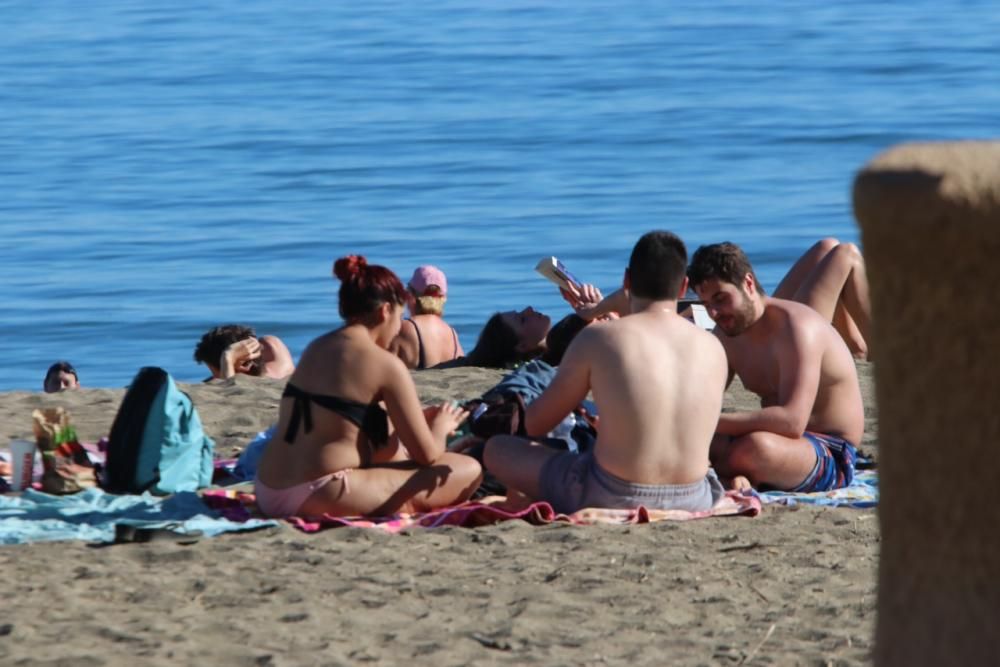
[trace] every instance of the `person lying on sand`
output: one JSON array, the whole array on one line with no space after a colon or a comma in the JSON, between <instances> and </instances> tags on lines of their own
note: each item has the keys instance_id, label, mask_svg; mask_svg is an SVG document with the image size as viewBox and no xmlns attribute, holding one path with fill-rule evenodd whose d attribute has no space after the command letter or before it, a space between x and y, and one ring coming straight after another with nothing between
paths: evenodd
<instances>
[{"instance_id":1,"label":"person lying on sand","mask_svg":"<svg viewBox=\"0 0 1000 667\"><path fill-rule=\"evenodd\" d=\"M435 266L425 265L416 269L407 286L411 299L409 306L412 316L404 320L400 333L393 342L391 349L410 369L424 369L459 358L464 354L456 331L443 320L444 305L447 299L447 281L443 272Z\"/></svg>"},{"instance_id":2,"label":"person lying on sand","mask_svg":"<svg viewBox=\"0 0 1000 667\"><path fill-rule=\"evenodd\" d=\"M341 280L339 309L345 325L310 342L282 395L276 434L266 446L258 465L255 487L259 509L270 517L298 515L383 516L402 511L424 511L465 501L481 483L481 465L466 455L446 452L446 438L467 418L467 412L449 402L423 411L412 376L402 361L387 350L400 331L407 294L398 278L386 267L367 264L363 256L346 256L335 261L334 275Z\"/></svg>"},{"instance_id":3,"label":"person lying on sand","mask_svg":"<svg viewBox=\"0 0 1000 667\"><path fill-rule=\"evenodd\" d=\"M764 295L747 257L740 248L729 242L699 247L688 269L689 281L717 325L715 331L727 354L730 383L734 374L739 376L745 388L761 397L761 411L722 413L711 449L711 461L721 476L732 479L737 489L749 485L804 492L823 491L849 485L853 479L856 450L864 431L864 413L856 366L847 345L826 318L803 304Z\"/></svg>"},{"instance_id":4,"label":"person lying on sand","mask_svg":"<svg viewBox=\"0 0 1000 667\"><path fill-rule=\"evenodd\" d=\"M464 357L441 364L439 368L470 366L493 368L511 368L525 361L540 358L554 366L558 365L566 344L580 329L596 319L609 319L607 312L598 317L580 314L603 300L600 291L592 285L584 285L583 290L574 296L564 291L563 295L577 310L553 325L549 316L529 306L519 311L512 310L494 313L481 330L475 347ZM550 345L555 342L555 352L549 353Z\"/></svg>"},{"instance_id":5,"label":"person lying on sand","mask_svg":"<svg viewBox=\"0 0 1000 667\"><path fill-rule=\"evenodd\" d=\"M530 434L543 434L553 429L592 391L602 421L593 450L578 454L553 450L537 442L511 436L496 436L488 440L484 455L487 468L510 489L534 500L547 500L559 512L570 513L585 507L632 508L641 504L649 508L673 508L697 511L710 509L723 493L721 484L709 467L709 448L721 408L726 378L726 358L722 347L714 336L676 315L677 299L686 292L686 250L681 239L668 232L649 232L634 247L623 284L630 298L627 316L582 330L570 345L550 386L526 408L525 425Z\"/></svg>"},{"instance_id":6,"label":"person lying on sand","mask_svg":"<svg viewBox=\"0 0 1000 667\"><path fill-rule=\"evenodd\" d=\"M252 327L235 324L217 326L204 334L194 350L194 358L196 362L205 364L212 373L211 379L230 378L237 374L276 378L285 378L294 371L294 363L288 349L280 338L270 335L258 337Z\"/></svg>"}]
</instances>

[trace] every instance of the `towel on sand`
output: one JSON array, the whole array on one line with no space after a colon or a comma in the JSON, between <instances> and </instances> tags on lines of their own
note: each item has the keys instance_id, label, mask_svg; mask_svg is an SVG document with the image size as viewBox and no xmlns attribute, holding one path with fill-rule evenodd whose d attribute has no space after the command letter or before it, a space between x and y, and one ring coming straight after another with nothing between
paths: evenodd
<instances>
[{"instance_id":1,"label":"towel on sand","mask_svg":"<svg viewBox=\"0 0 1000 667\"><path fill-rule=\"evenodd\" d=\"M230 531L250 530L278 524L274 521L247 517L246 521L235 521L212 509L194 492L186 492L160 498L147 493L142 495L113 495L92 487L74 495L56 496L29 489L19 495L0 495L0 544L12 544L73 539L100 542L113 542L115 538L115 525L122 525L150 529L169 529L180 534L197 534L211 536Z\"/></svg>"},{"instance_id":2,"label":"towel on sand","mask_svg":"<svg viewBox=\"0 0 1000 667\"><path fill-rule=\"evenodd\" d=\"M763 492L759 494L763 504L777 503L785 505L794 505L799 503L828 506L841 506L857 508L867 508L876 507L878 503L878 478L876 470L859 470L855 474L852 484L846 487L825 492L805 493L774 491Z\"/></svg>"},{"instance_id":3,"label":"towel on sand","mask_svg":"<svg viewBox=\"0 0 1000 667\"><path fill-rule=\"evenodd\" d=\"M557 514L547 502L536 502L518 511L507 511L498 504L503 498L491 497L429 512L413 514L402 513L378 519L358 517L336 517L328 515L309 519L294 517L287 520L295 527L308 533L336 527L358 527L375 528L392 534L413 527L429 528L447 526L477 527L517 519L536 525L560 522L579 525L648 523L665 520L679 521L717 516L755 516L761 512L761 501L753 495L731 491L726 494L713 509L701 512L691 512L680 510L649 510L643 507L625 510L607 509L584 509L569 515ZM206 502L233 518L250 517L257 513L253 494L225 489L208 491L203 495Z\"/></svg>"}]
</instances>

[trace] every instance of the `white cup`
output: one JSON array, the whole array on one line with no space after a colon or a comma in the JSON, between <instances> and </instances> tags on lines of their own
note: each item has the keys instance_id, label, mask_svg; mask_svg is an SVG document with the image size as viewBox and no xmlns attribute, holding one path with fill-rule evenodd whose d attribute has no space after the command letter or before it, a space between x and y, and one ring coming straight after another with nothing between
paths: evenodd
<instances>
[{"instance_id":1,"label":"white cup","mask_svg":"<svg viewBox=\"0 0 1000 667\"><path fill-rule=\"evenodd\" d=\"M36 443L30 440L20 440L13 440L10 444L12 473L11 486L11 491L21 491L31 486L33 475L34 462Z\"/></svg>"}]
</instances>

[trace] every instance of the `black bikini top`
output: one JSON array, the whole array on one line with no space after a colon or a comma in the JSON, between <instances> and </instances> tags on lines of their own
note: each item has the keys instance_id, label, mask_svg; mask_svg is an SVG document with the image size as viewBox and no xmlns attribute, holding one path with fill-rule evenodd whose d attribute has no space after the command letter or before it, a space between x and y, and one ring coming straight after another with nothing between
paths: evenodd
<instances>
[{"instance_id":1,"label":"black bikini top","mask_svg":"<svg viewBox=\"0 0 1000 667\"><path fill-rule=\"evenodd\" d=\"M375 402L368 404L333 396L305 392L288 382L281 397L293 397L294 403L285 436L285 441L290 444L294 441L301 421L305 433L309 433L312 429L311 403L315 403L342 416L358 426L375 448L386 444L388 440L388 418L386 412Z\"/></svg>"}]
</instances>

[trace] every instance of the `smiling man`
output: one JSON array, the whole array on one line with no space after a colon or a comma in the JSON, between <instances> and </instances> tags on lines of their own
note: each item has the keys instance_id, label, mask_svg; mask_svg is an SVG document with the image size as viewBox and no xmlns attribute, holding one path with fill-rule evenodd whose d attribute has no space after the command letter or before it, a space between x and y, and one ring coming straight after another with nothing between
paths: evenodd
<instances>
[{"instance_id":1,"label":"smiling man","mask_svg":"<svg viewBox=\"0 0 1000 667\"><path fill-rule=\"evenodd\" d=\"M823 491L849 485L853 479L856 449L865 429L861 393L854 360L844 341L826 319L806 305L765 295L745 254L737 245L728 242L700 247L694 255L686 275L717 326L715 332L726 351L730 380L737 374L745 388L761 397L760 411L722 413L709 455L718 473L739 488L749 485L806 492Z\"/></svg>"}]
</instances>

